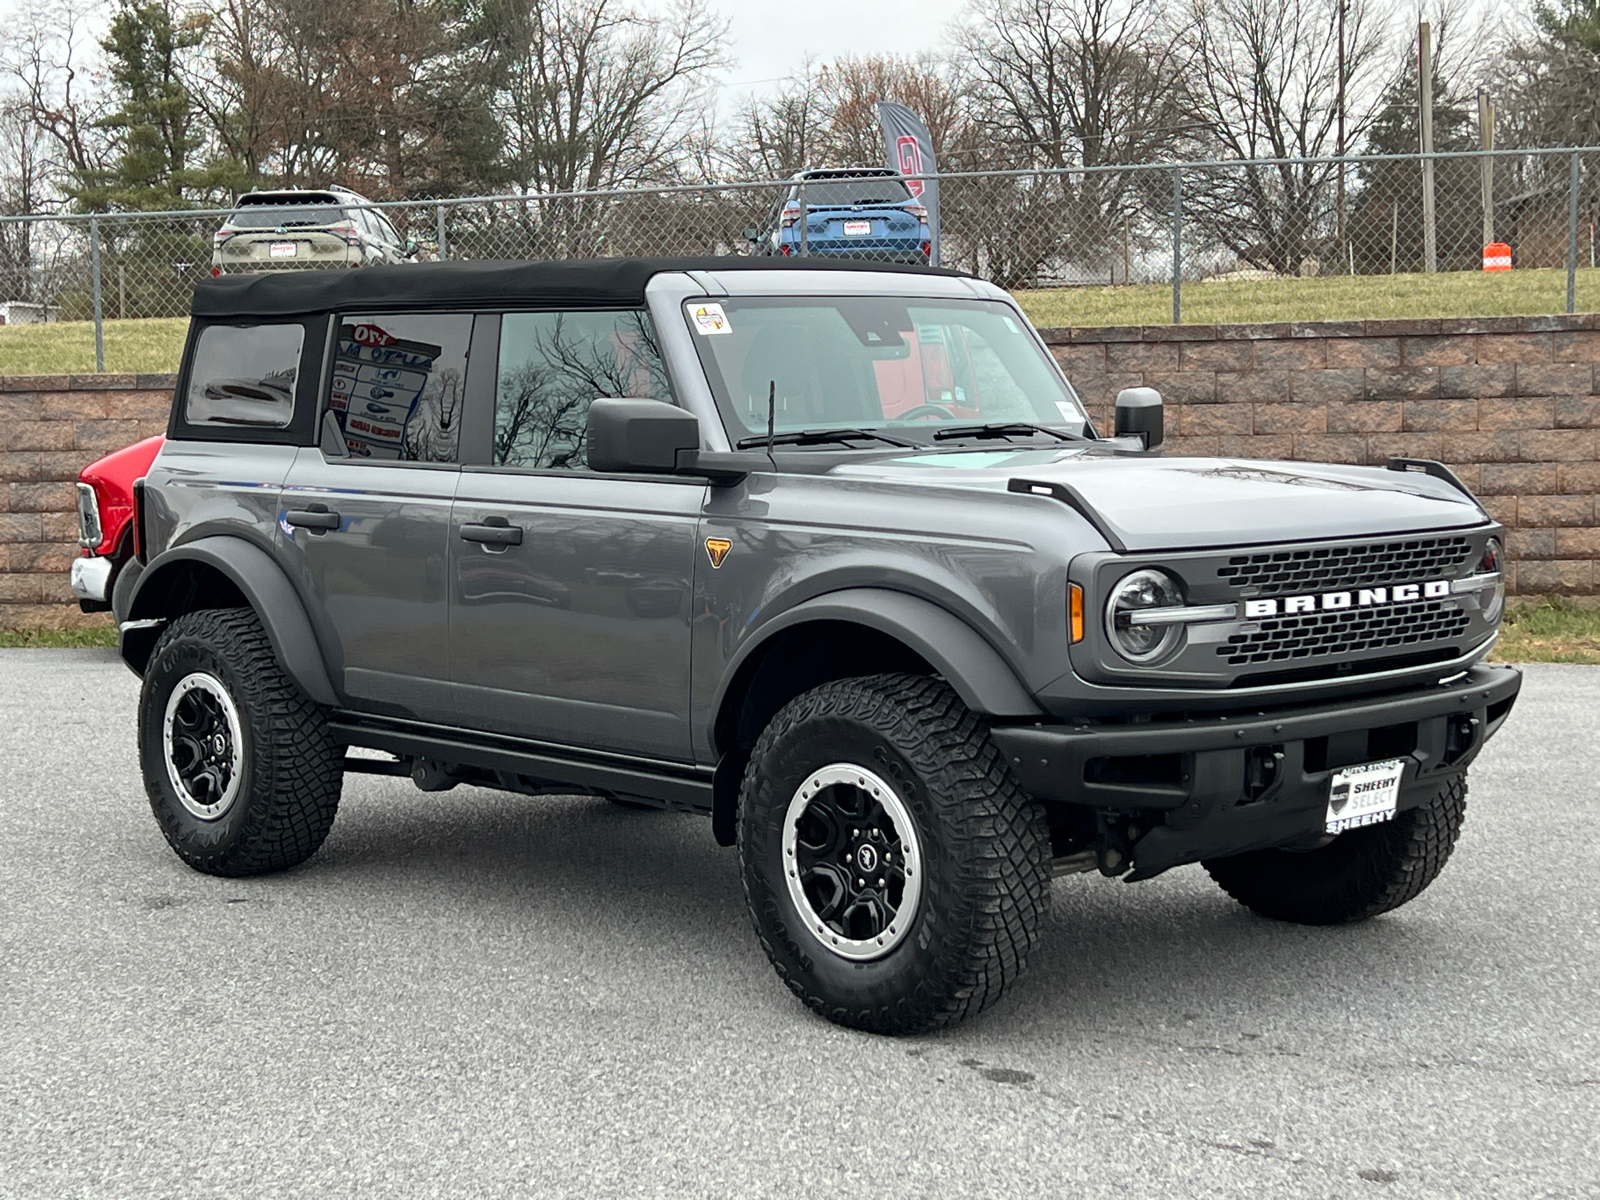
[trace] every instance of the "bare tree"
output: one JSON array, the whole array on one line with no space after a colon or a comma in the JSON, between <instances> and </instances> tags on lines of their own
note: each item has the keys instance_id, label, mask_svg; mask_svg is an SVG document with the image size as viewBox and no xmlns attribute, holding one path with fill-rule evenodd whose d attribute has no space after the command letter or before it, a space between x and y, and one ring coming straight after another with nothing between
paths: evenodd
<instances>
[{"instance_id":1,"label":"bare tree","mask_svg":"<svg viewBox=\"0 0 1600 1200\"><path fill-rule=\"evenodd\" d=\"M1238 159L1301 159L1332 154L1337 122L1338 0L1192 0L1186 42L1193 57L1188 100L1195 129L1190 145L1206 157ZM1186 209L1204 230L1246 261L1284 273L1295 272L1316 248L1316 239L1331 209L1334 168L1326 163L1282 162L1191 174L1186 180ZM1378 21L1360 0L1346 4L1345 86L1349 142L1364 134L1376 106L1377 65L1382 39Z\"/></svg>"},{"instance_id":2,"label":"bare tree","mask_svg":"<svg viewBox=\"0 0 1600 1200\"><path fill-rule=\"evenodd\" d=\"M476 49L503 129L505 162L514 185L529 193L567 192L676 181L683 165L682 145L694 139L714 71L724 64L726 22L712 15L704 0L680 0L669 14L652 17L625 6L622 0L494 0L482 7L475 24Z\"/></svg>"}]
</instances>

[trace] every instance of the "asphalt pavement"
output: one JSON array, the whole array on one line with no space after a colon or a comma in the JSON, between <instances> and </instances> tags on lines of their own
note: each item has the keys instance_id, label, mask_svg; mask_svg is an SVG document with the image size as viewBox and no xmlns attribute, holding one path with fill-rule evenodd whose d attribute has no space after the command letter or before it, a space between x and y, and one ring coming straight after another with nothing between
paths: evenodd
<instances>
[{"instance_id":1,"label":"asphalt pavement","mask_svg":"<svg viewBox=\"0 0 1600 1200\"><path fill-rule=\"evenodd\" d=\"M1234 905L1195 867L1133 886L1084 875L1060 880L1030 973L993 1012L937 1035L891 1040L839 1029L806 1012L776 980L749 929L733 853L716 847L705 819L627 810L592 799L533 799L468 788L427 795L400 780L352 776L331 838L307 865L281 876L233 882L189 872L166 847L147 809L132 741L137 681L106 651L0 650L0 1195L38 1197L709 1195L1317 1196L1600 1196L1600 834L1600 667L1531 667L1518 710L1475 767L1464 838L1442 878L1411 906L1357 928L1307 929L1269 923Z\"/></svg>"}]
</instances>

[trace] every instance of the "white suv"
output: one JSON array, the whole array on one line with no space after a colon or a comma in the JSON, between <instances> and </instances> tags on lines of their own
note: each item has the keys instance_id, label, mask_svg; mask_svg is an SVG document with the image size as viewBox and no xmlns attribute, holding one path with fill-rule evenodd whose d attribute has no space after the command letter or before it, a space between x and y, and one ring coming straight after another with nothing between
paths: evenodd
<instances>
[{"instance_id":1,"label":"white suv","mask_svg":"<svg viewBox=\"0 0 1600 1200\"><path fill-rule=\"evenodd\" d=\"M335 187L323 190L290 189L252 192L242 196L231 214L214 236L212 274L265 270L365 266L406 261L418 254L415 241L401 236L385 214L362 197L346 189Z\"/></svg>"}]
</instances>

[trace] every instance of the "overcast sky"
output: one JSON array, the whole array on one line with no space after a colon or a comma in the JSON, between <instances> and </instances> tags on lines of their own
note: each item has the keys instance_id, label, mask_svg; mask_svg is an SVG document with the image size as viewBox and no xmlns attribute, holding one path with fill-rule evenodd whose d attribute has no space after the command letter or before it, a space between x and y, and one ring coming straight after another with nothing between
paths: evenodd
<instances>
[{"instance_id":1,"label":"overcast sky","mask_svg":"<svg viewBox=\"0 0 1600 1200\"><path fill-rule=\"evenodd\" d=\"M746 92L770 89L775 82L799 70L808 56L821 63L844 56L889 53L909 55L942 45L946 29L963 8L963 0L923 0L919 3L864 3L860 0L793 0L772 6L719 0L718 9L730 20L730 53L739 61L725 76L729 96L724 98L723 111L729 111Z\"/></svg>"}]
</instances>

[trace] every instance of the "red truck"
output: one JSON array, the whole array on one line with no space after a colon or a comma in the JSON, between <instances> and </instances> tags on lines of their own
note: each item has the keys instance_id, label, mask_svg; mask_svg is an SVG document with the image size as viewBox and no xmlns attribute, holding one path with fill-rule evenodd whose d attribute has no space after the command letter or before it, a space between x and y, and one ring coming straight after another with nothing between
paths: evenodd
<instances>
[{"instance_id":1,"label":"red truck","mask_svg":"<svg viewBox=\"0 0 1600 1200\"><path fill-rule=\"evenodd\" d=\"M80 471L77 486L81 556L74 560L70 572L71 587L83 612L108 611L117 575L133 553L132 523L134 482L146 474L165 440L160 434L127 446L93 462Z\"/></svg>"}]
</instances>

